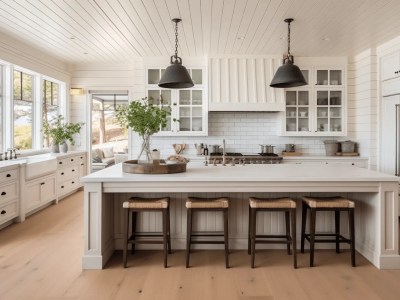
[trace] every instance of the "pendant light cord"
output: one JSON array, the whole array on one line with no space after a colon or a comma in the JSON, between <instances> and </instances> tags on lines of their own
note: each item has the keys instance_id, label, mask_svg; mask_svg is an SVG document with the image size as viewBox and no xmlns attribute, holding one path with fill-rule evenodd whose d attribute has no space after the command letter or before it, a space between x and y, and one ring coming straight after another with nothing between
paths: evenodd
<instances>
[{"instance_id":1,"label":"pendant light cord","mask_svg":"<svg viewBox=\"0 0 400 300\"><path fill-rule=\"evenodd\" d=\"M179 58L178 57L178 22L176 22L175 25L175 59Z\"/></svg>"},{"instance_id":2,"label":"pendant light cord","mask_svg":"<svg viewBox=\"0 0 400 300\"><path fill-rule=\"evenodd\" d=\"M292 22L288 22L288 52L287 56L289 59L290 55L290 23Z\"/></svg>"}]
</instances>

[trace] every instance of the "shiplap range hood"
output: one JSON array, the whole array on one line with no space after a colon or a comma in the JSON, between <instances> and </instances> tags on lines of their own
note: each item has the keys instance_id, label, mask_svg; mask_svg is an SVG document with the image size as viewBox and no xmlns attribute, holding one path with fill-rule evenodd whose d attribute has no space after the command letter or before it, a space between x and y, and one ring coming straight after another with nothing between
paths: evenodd
<instances>
[{"instance_id":1,"label":"shiplap range hood","mask_svg":"<svg viewBox=\"0 0 400 300\"><path fill-rule=\"evenodd\" d=\"M271 88L269 84L277 68L279 67L281 59L278 57L228 57L210 57L208 69L209 73L209 111L284 111L285 107L283 90Z\"/></svg>"}]
</instances>

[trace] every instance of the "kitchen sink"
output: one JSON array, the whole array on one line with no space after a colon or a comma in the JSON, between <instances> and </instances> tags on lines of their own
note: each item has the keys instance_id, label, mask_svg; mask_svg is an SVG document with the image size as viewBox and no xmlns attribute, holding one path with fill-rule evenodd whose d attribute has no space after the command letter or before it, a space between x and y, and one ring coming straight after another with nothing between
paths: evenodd
<instances>
[{"instance_id":1,"label":"kitchen sink","mask_svg":"<svg viewBox=\"0 0 400 300\"><path fill-rule=\"evenodd\" d=\"M28 180L34 179L34 178L53 173L57 170L57 162L56 158L52 157L40 157L30 156L32 157L28 157L18 158L14 160L17 161L26 162L25 173L25 179Z\"/></svg>"}]
</instances>

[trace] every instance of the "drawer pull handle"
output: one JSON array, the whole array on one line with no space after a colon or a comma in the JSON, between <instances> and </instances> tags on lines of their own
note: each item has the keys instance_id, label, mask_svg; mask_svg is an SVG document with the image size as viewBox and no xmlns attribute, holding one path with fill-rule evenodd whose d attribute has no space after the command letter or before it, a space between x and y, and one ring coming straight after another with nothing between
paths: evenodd
<instances>
[{"instance_id":1,"label":"drawer pull handle","mask_svg":"<svg viewBox=\"0 0 400 300\"><path fill-rule=\"evenodd\" d=\"M81 159L83 159L82 155L80 158Z\"/></svg>"},{"instance_id":2,"label":"drawer pull handle","mask_svg":"<svg viewBox=\"0 0 400 300\"><path fill-rule=\"evenodd\" d=\"M44 185L45 183L46 182L42 182L41 185Z\"/></svg>"},{"instance_id":3,"label":"drawer pull handle","mask_svg":"<svg viewBox=\"0 0 400 300\"><path fill-rule=\"evenodd\" d=\"M61 160L59 163L60 164L62 164Z\"/></svg>"},{"instance_id":4,"label":"drawer pull handle","mask_svg":"<svg viewBox=\"0 0 400 300\"><path fill-rule=\"evenodd\" d=\"M71 159L71 161L74 161L74 159Z\"/></svg>"},{"instance_id":5,"label":"drawer pull handle","mask_svg":"<svg viewBox=\"0 0 400 300\"><path fill-rule=\"evenodd\" d=\"M72 172L75 172L75 169L72 169Z\"/></svg>"},{"instance_id":6,"label":"drawer pull handle","mask_svg":"<svg viewBox=\"0 0 400 300\"><path fill-rule=\"evenodd\" d=\"M9 177L7 178L11 177L11 174L7 174L6 177Z\"/></svg>"},{"instance_id":7,"label":"drawer pull handle","mask_svg":"<svg viewBox=\"0 0 400 300\"><path fill-rule=\"evenodd\" d=\"M76 182L72 181L72 185L73 184Z\"/></svg>"},{"instance_id":8,"label":"drawer pull handle","mask_svg":"<svg viewBox=\"0 0 400 300\"><path fill-rule=\"evenodd\" d=\"M64 172L62 172L61 175L64 175Z\"/></svg>"},{"instance_id":9,"label":"drawer pull handle","mask_svg":"<svg viewBox=\"0 0 400 300\"><path fill-rule=\"evenodd\" d=\"M61 188L64 188L64 186L61 186Z\"/></svg>"},{"instance_id":10,"label":"drawer pull handle","mask_svg":"<svg viewBox=\"0 0 400 300\"><path fill-rule=\"evenodd\" d=\"M1 194L2 196L7 194L6 193L6 192L3 191Z\"/></svg>"},{"instance_id":11,"label":"drawer pull handle","mask_svg":"<svg viewBox=\"0 0 400 300\"><path fill-rule=\"evenodd\" d=\"M79 164L82 166L85 164L83 163Z\"/></svg>"},{"instance_id":12,"label":"drawer pull handle","mask_svg":"<svg viewBox=\"0 0 400 300\"><path fill-rule=\"evenodd\" d=\"M6 212L7 211L3 210L1 212L2 216L4 214L6 214Z\"/></svg>"}]
</instances>

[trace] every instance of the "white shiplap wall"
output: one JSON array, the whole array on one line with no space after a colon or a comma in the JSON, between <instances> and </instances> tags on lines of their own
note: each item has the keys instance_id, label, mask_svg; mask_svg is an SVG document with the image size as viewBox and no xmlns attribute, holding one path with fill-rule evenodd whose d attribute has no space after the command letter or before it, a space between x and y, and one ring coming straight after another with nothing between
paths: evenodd
<instances>
[{"instance_id":1,"label":"white shiplap wall","mask_svg":"<svg viewBox=\"0 0 400 300\"><path fill-rule=\"evenodd\" d=\"M359 150L361 155L369 158L369 167L372 169L377 169L378 143L378 97L377 85L378 71L378 66L376 52L372 48L349 59L348 72L348 137L353 140L359 142Z\"/></svg>"}]
</instances>

